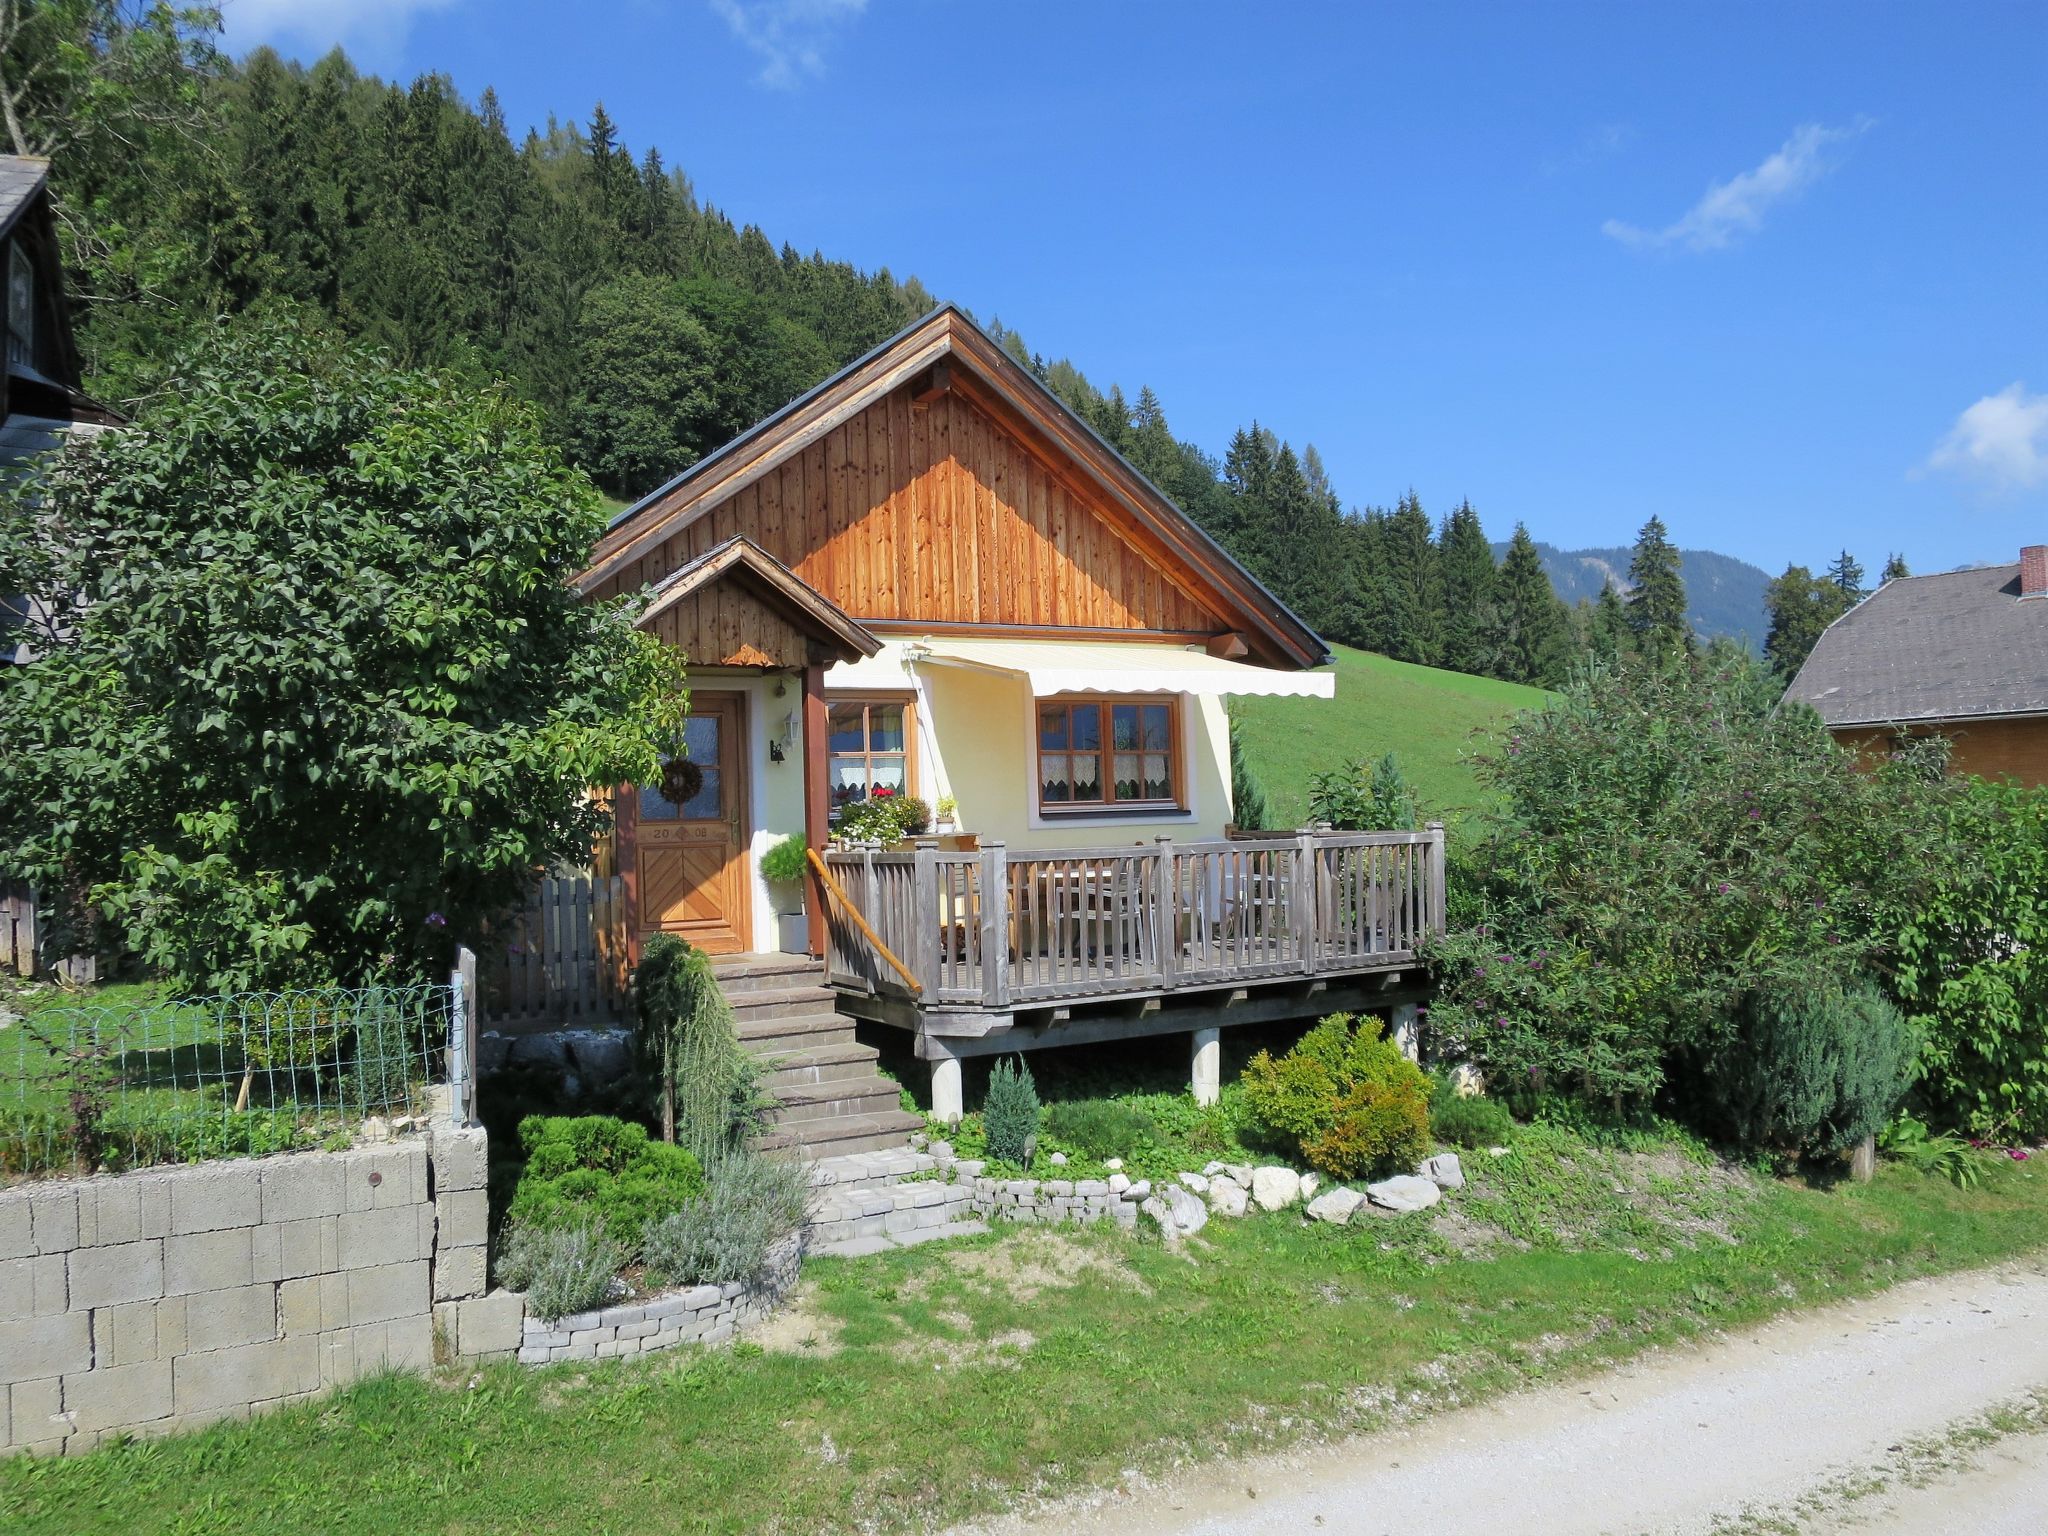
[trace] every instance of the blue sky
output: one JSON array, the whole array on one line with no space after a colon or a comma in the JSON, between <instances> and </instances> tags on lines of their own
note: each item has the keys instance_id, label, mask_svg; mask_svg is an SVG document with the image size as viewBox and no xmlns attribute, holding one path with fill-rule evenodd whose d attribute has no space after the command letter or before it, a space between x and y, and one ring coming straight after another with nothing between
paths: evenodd
<instances>
[{"instance_id":1,"label":"blue sky","mask_svg":"<svg viewBox=\"0 0 2048 1536\"><path fill-rule=\"evenodd\" d=\"M1386 6L944 3L939 0L556 0L228 0L229 41L310 58L341 40L364 67L402 78L438 69L469 96L495 85L515 128L605 105L635 152L654 142L710 202L800 247L922 278L933 292L1019 328L1036 351L1069 356L1100 384L1153 385L1177 434L1217 452L1249 417L1320 448L1347 503L1389 504L1411 485L1435 513L1468 496L1498 537L1518 520L1563 546L1622 543L1655 511L1679 540L1781 568L1789 558L1817 566L1845 543L1874 571L1892 549L1921 570L2008 559L2048 533L2048 6L2012 4Z\"/></svg>"}]
</instances>

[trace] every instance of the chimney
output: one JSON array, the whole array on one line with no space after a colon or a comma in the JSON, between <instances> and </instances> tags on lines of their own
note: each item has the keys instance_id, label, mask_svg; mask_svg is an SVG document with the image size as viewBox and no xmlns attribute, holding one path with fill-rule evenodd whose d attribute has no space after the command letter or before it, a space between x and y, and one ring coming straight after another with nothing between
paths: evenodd
<instances>
[{"instance_id":1,"label":"chimney","mask_svg":"<svg viewBox=\"0 0 2048 1536\"><path fill-rule=\"evenodd\" d=\"M2037 544L2023 547L2020 552L2020 597L2027 598L2048 596L2048 545Z\"/></svg>"}]
</instances>

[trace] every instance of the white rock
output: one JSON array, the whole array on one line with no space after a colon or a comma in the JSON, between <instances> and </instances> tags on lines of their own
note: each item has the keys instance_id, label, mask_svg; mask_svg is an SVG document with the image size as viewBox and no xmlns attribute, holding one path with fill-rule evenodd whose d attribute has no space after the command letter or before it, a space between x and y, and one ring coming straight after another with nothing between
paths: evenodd
<instances>
[{"instance_id":1,"label":"white rock","mask_svg":"<svg viewBox=\"0 0 2048 1536\"><path fill-rule=\"evenodd\" d=\"M362 1143L381 1143L389 1140L391 1133L390 1123L386 1118L379 1116L370 1116L363 1122L356 1139Z\"/></svg>"},{"instance_id":2,"label":"white rock","mask_svg":"<svg viewBox=\"0 0 2048 1536\"><path fill-rule=\"evenodd\" d=\"M1193 1192L1198 1194L1206 1192L1209 1186L1209 1180L1204 1176L1188 1172L1181 1172L1177 1177L1181 1185Z\"/></svg>"},{"instance_id":3,"label":"white rock","mask_svg":"<svg viewBox=\"0 0 2048 1536\"><path fill-rule=\"evenodd\" d=\"M1253 1170L1250 1165L1238 1164L1228 1164L1224 1166L1224 1173L1241 1185L1249 1188L1252 1181Z\"/></svg>"},{"instance_id":4,"label":"white rock","mask_svg":"<svg viewBox=\"0 0 2048 1536\"><path fill-rule=\"evenodd\" d=\"M927 1149L930 1155L937 1159L948 1159L954 1157L954 1149L951 1143L943 1140L931 1142Z\"/></svg>"},{"instance_id":5,"label":"white rock","mask_svg":"<svg viewBox=\"0 0 2048 1536\"><path fill-rule=\"evenodd\" d=\"M1205 1165L1201 1171L1205 1177L1213 1177L1218 1174L1225 1172L1225 1165L1219 1161L1212 1160Z\"/></svg>"},{"instance_id":6,"label":"white rock","mask_svg":"<svg viewBox=\"0 0 2048 1536\"><path fill-rule=\"evenodd\" d=\"M1234 1218L1245 1215L1248 1208L1248 1195L1244 1187L1226 1175L1220 1175L1209 1180L1208 1201L1211 1211L1217 1215Z\"/></svg>"},{"instance_id":7,"label":"white rock","mask_svg":"<svg viewBox=\"0 0 2048 1536\"><path fill-rule=\"evenodd\" d=\"M923 1151L928 1147L930 1140L929 1136L925 1133L920 1132L912 1135L909 1143L913 1150Z\"/></svg>"},{"instance_id":8,"label":"white rock","mask_svg":"<svg viewBox=\"0 0 2048 1536\"><path fill-rule=\"evenodd\" d=\"M1123 1170L1124 1164L1122 1158L1112 1157L1104 1160L1103 1167L1112 1172L1117 1172Z\"/></svg>"},{"instance_id":9,"label":"white rock","mask_svg":"<svg viewBox=\"0 0 2048 1536\"><path fill-rule=\"evenodd\" d=\"M1313 1220L1337 1224L1348 1224L1360 1204L1365 1203L1365 1197L1350 1189L1338 1187L1309 1200L1305 1213Z\"/></svg>"},{"instance_id":10,"label":"white rock","mask_svg":"<svg viewBox=\"0 0 2048 1536\"><path fill-rule=\"evenodd\" d=\"M1301 1178L1294 1170L1276 1166L1253 1169L1250 1182L1251 1199L1262 1209L1271 1212L1282 1210L1296 1203L1301 1195Z\"/></svg>"},{"instance_id":11,"label":"white rock","mask_svg":"<svg viewBox=\"0 0 2048 1536\"><path fill-rule=\"evenodd\" d=\"M1113 1172L1107 1180L1107 1184L1111 1193L1120 1195L1132 1188L1132 1182L1127 1176L1120 1172Z\"/></svg>"},{"instance_id":12,"label":"white rock","mask_svg":"<svg viewBox=\"0 0 2048 1536\"><path fill-rule=\"evenodd\" d=\"M1426 1158L1417 1170L1419 1175L1428 1179L1442 1189L1453 1190L1462 1188L1466 1184L1460 1160L1456 1153L1444 1152Z\"/></svg>"},{"instance_id":13,"label":"white rock","mask_svg":"<svg viewBox=\"0 0 2048 1536\"><path fill-rule=\"evenodd\" d=\"M1430 1208L1442 1199L1442 1191L1430 1179L1416 1175L1401 1175L1369 1186L1366 1191L1367 1197L1373 1204L1398 1213L1414 1212Z\"/></svg>"},{"instance_id":14,"label":"white rock","mask_svg":"<svg viewBox=\"0 0 2048 1536\"><path fill-rule=\"evenodd\" d=\"M1134 1182L1126 1192L1126 1198L1139 1201L1146 1199L1151 1193L1150 1181L1141 1179Z\"/></svg>"},{"instance_id":15,"label":"white rock","mask_svg":"<svg viewBox=\"0 0 2048 1536\"><path fill-rule=\"evenodd\" d=\"M1067 1166L1068 1160L1064 1153L1054 1152L1048 1155L1051 1166L1062 1167Z\"/></svg>"},{"instance_id":16,"label":"white rock","mask_svg":"<svg viewBox=\"0 0 2048 1536\"><path fill-rule=\"evenodd\" d=\"M1185 1237L1199 1232L1209 1219L1205 1204L1193 1193L1180 1187L1169 1187L1165 1192L1165 1200L1172 1224L1168 1235Z\"/></svg>"},{"instance_id":17,"label":"white rock","mask_svg":"<svg viewBox=\"0 0 2048 1536\"><path fill-rule=\"evenodd\" d=\"M1304 1201L1308 1201L1314 1198L1320 1185L1320 1176L1312 1172L1301 1176L1300 1187L1300 1198Z\"/></svg>"},{"instance_id":18,"label":"white rock","mask_svg":"<svg viewBox=\"0 0 2048 1536\"><path fill-rule=\"evenodd\" d=\"M1490 1155L1497 1158L1508 1156L1511 1150L1505 1146L1493 1146L1488 1149Z\"/></svg>"}]
</instances>

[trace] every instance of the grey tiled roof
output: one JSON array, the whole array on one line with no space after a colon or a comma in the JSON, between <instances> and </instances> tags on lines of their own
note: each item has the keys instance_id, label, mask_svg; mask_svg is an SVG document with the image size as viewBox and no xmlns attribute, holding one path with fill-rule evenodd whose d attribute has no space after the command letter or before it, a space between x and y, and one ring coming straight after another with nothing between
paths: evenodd
<instances>
[{"instance_id":1,"label":"grey tiled roof","mask_svg":"<svg viewBox=\"0 0 2048 1536\"><path fill-rule=\"evenodd\" d=\"M0 235L4 235L29 205L48 177L49 165L45 159L0 155Z\"/></svg>"},{"instance_id":2,"label":"grey tiled roof","mask_svg":"<svg viewBox=\"0 0 2048 1536\"><path fill-rule=\"evenodd\" d=\"M1786 695L1812 704L1830 725L1876 724L1965 719L2004 714L2048 712L2048 597L2020 599L2017 563L1890 581L1826 629Z\"/></svg>"}]
</instances>

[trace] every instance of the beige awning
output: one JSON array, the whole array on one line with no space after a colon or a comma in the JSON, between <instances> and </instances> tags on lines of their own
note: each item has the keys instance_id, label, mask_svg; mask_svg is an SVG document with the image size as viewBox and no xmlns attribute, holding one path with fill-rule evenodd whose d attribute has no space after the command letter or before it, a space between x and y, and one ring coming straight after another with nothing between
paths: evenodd
<instances>
[{"instance_id":1,"label":"beige awning","mask_svg":"<svg viewBox=\"0 0 2048 1536\"><path fill-rule=\"evenodd\" d=\"M1156 644L1100 642L1040 642L934 639L905 647L905 659L911 663L961 667L1024 676L1036 697L1079 692L1113 694L1161 692L1201 695L1262 695L1334 698L1334 672L1271 668L1212 656L1203 651Z\"/></svg>"}]
</instances>

